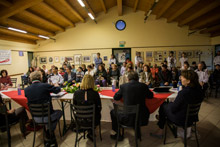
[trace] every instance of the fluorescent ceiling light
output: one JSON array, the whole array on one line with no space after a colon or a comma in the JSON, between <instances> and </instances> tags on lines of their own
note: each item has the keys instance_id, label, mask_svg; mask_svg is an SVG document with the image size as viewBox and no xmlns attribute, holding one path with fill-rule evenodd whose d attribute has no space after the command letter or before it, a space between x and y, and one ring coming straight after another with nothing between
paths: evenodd
<instances>
[{"instance_id":1,"label":"fluorescent ceiling light","mask_svg":"<svg viewBox=\"0 0 220 147\"><path fill-rule=\"evenodd\" d=\"M82 7L85 7L85 5L82 0L77 0Z\"/></svg>"},{"instance_id":2,"label":"fluorescent ceiling light","mask_svg":"<svg viewBox=\"0 0 220 147\"><path fill-rule=\"evenodd\" d=\"M8 27L8 29L14 31L22 33L27 33L27 31L22 30L10 27Z\"/></svg>"},{"instance_id":3,"label":"fluorescent ceiling light","mask_svg":"<svg viewBox=\"0 0 220 147\"><path fill-rule=\"evenodd\" d=\"M91 13L88 13L88 14L93 21L95 19Z\"/></svg>"},{"instance_id":4,"label":"fluorescent ceiling light","mask_svg":"<svg viewBox=\"0 0 220 147\"><path fill-rule=\"evenodd\" d=\"M37 36L45 39L51 39L49 37L41 35L39 35Z\"/></svg>"}]
</instances>

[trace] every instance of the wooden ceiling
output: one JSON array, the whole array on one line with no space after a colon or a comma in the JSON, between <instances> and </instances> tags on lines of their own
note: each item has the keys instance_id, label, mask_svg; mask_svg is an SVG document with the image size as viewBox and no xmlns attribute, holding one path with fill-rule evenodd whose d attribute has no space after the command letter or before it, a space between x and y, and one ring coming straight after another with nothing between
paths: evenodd
<instances>
[{"instance_id":1,"label":"wooden ceiling","mask_svg":"<svg viewBox=\"0 0 220 147\"><path fill-rule=\"evenodd\" d=\"M53 37L60 32L64 32L66 28L76 27L76 23L80 22L85 23L87 18L89 18L88 13L89 12L96 18L100 12L108 13L108 9L109 9L117 5L118 15L122 17L123 11L127 8L122 6L132 7L134 14L137 10L144 11L146 15L151 8L155 0L82 0L86 6L86 9L80 6L77 0L0 0L0 39L32 44L36 44L38 40L46 40L37 36L41 35ZM203 34L210 34L211 37L220 36L220 0L159 0L152 12L152 14L156 15L156 19L166 18L168 23L177 22L179 27L186 25L189 26L189 30L193 31L197 31ZM11 27L27 31L29 33L25 34L9 30L6 27ZM144 20L145 16L143 16L143 24Z\"/></svg>"}]
</instances>

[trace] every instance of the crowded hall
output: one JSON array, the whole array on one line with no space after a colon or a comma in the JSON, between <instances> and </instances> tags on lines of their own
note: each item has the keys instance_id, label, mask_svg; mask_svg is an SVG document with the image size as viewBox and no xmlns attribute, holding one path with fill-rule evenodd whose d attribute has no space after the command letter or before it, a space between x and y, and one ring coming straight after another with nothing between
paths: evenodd
<instances>
[{"instance_id":1,"label":"crowded hall","mask_svg":"<svg viewBox=\"0 0 220 147\"><path fill-rule=\"evenodd\" d=\"M149 147L200 147L219 147L220 133L220 17L220 0L0 0L0 147L97 147Z\"/></svg>"}]
</instances>

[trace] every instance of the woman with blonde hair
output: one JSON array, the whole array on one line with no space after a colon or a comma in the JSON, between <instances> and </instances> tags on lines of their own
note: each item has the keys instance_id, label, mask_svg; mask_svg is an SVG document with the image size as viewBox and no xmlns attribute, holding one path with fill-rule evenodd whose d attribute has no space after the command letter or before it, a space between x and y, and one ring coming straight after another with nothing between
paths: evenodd
<instances>
[{"instance_id":1,"label":"woman with blonde hair","mask_svg":"<svg viewBox=\"0 0 220 147\"><path fill-rule=\"evenodd\" d=\"M82 106L86 106L95 104L95 126L99 125L101 118L101 110L102 108L100 96L98 92L96 91L94 91L95 84L94 79L92 76L87 74L88 75L85 75L80 86L80 89L75 92L73 98L73 104L75 105ZM92 130L88 130L88 134L87 137L91 140L93 140L92 135ZM87 120L82 120L82 124L83 123L86 125L85 123L92 123L90 122L85 121Z\"/></svg>"}]
</instances>

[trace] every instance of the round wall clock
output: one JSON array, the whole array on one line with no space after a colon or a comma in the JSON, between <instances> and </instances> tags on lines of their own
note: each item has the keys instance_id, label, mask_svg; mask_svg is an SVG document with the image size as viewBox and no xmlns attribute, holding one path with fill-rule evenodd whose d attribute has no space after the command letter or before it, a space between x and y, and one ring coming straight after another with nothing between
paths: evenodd
<instances>
[{"instance_id":1,"label":"round wall clock","mask_svg":"<svg viewBox=\"0 0 220 147\"><path fill-rule=\"evenodd\" d=\"M120 31L124 30L126 28L126 24L124 20L118 20L115 25L116 29Z\"/></svg>"}]
</instances>

